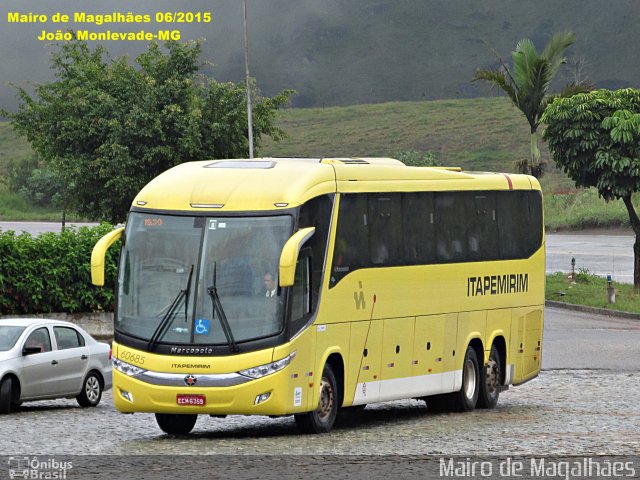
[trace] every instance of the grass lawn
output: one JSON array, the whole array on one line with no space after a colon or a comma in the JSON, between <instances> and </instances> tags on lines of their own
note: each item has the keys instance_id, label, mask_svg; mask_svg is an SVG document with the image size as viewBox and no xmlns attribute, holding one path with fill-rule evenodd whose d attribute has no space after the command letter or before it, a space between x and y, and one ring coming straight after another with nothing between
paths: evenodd
<instances>
[{"instance_id":1,"label":"grass lawn","mask_svg":"<svg viewBox=\"0 0 640 480\"><path fill-rule=\"evenodd\" d=\"M633 285L613 282L613 286L616 291L616 303L608 303L606 279L586 272L577 273L575 280L570 279L567 274L559 272L546 276L546 299L574 304L629 312L640 313L640 294L634 292Z\"/></svg>"}]
</instances>

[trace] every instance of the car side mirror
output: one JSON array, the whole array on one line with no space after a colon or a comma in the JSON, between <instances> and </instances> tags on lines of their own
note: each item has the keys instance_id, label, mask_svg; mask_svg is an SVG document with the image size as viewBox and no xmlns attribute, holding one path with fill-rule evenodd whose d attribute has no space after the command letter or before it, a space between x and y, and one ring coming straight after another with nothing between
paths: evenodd
<instances>
[{"instance_id":1,"label":"car side mirror","mask_svg":"<svg viewBox=\"0 0 640 480\"><path fill-rule=\"evenodd\" d=\"M39 353L41 353L42 350L41 347L29 347L25 346L22 350L22 355L25 356L34 354Z\"/></svg>"},{"instance_id":2,"label":"car side mirror","mask_svg":"<svg viewBox=\"0 0 640 480\"><path fill-rule=\"evenodd\" d=\"M279 273L278 278L280 287L288 287L294 285L295 269L299 252L302 246L315 232L315 227L308 227L299 230L288 239L283 248L281 253L279 267Z\"/></svg>"}]
</instances>

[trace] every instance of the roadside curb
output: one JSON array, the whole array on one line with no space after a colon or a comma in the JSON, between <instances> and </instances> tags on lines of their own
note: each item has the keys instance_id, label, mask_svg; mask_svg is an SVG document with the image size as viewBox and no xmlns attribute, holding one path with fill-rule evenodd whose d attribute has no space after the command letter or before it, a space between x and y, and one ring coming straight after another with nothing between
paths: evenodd
<instances>
[{"instance_id":1,"label":"roadside curb","mask_svg":"<svg viewBox=\"0 0 640 480\"><path fill-rule=\"evenodd\" d=\"M600 315L616 317L628 319L640 320L640 313L627 312L602 308L585 306L550 300L545 300L545 306L569 310L595 314Z\"/></svg>"}]
</instances>

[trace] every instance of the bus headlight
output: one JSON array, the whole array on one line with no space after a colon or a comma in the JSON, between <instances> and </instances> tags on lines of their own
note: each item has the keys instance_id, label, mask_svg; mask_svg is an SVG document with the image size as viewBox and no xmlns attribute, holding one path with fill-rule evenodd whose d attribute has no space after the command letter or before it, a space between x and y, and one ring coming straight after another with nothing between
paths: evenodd
<instances>
[{"instance_id":1,"label":"bus headlight","mask_svg":"<svg viewBox=\"0 0 640 480\"><path fill-rule=\"evenodd\" d=\"M263 365L240 371L238 373L242 375L255 379L261 378L268 375L275 373L283 369L288 365L289 365L296 355L295 351L288 356L280 360Z\"/></svg>"},{"instance_id":2,"label":"bus headlight","mask_svg":"<svg viewBox=\"0 0 640 480\"><path fill-rule=\"evenodd\" d=\"M137 376L146 371L138 367L125 362L114 357L112 359L112 365L116 370L129 376Z\"/></svg>"}]
</instances>

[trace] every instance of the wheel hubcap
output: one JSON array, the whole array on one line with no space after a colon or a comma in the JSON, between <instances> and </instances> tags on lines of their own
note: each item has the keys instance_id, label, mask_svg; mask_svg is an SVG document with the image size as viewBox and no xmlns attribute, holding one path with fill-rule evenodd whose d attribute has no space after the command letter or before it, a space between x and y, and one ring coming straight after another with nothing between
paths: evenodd
<instances>
[{"instance_id":1,"label":"wheel hubcap","mask_svg":"<svg viewBox=\"0 0 640 480\"><path fill-rule=\"evenodd\" d=\"M87 380L85 392L87 397L92 403L97 401L99 394L100 390L100 386L99 382L97 378L92 376Z\"/></svg>"},{"instance_id":2,"label":"wheel hubcap","mask_svg":"<svg viewBox=\"0 0 640 480\"><path fill-rule=\"evenodd\" d=\"M493 359L490 359L486 367L486 382L487 392L492 394L496 392L498 388L499 384L499 370L497 362Z\"/></svg>"},{"instance_id":3,"label":"wheel hubcap","mask_svg":"<svg viewBox=\"0 0 640 480\"><path fill-rule=\"evenodd\" d=\"M331 385L326 378L323 377L321 381L320 392L320 399L319 406L317 411L319 419L323 420L329 417L331 413L333 406L334 399L333 398L333 391Z\"/></svg>"},{"instance_id":4,"label":"wheel hubcap","mask_svg":"<svg viewBox=\"0 0 640 480\"><path fill-rule=\"evenodd\" d=\"M468 360L465 365L464 378L464 388L465 394L468 399L472 399L474 395L476 388L476 373L473 362L470 360Z\"/></svg>"}]
</instances>

